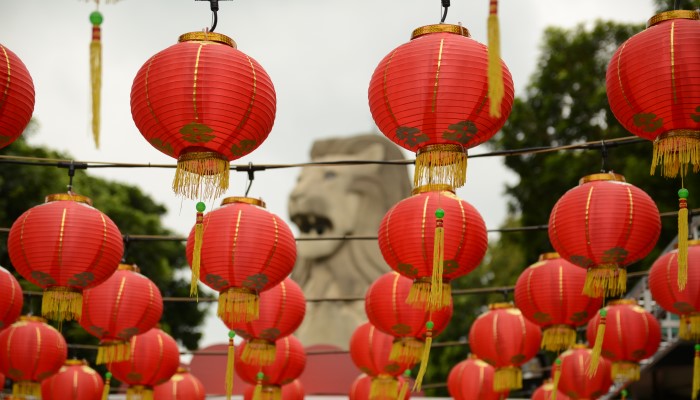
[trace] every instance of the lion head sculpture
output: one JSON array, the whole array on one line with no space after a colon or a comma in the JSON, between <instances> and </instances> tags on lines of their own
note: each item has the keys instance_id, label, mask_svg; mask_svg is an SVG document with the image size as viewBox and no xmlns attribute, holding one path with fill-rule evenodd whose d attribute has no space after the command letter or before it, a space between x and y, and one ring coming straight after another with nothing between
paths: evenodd
<instances>
[{"instance_id":1,"label":"lion head sculpture","mask_svg":"<svg viewBox=\"0 0 700 400\"><path fill-rule=\"evenodd\" d=\"M297 184L290 195L288 209L290 218L299 228L301 240L297 241L298 257L291 277L300 284L308 299L324 298L339 299L334 301L309 302L303 324L295 334L305 346L316 344L330 344L346 349L352 334L357 326L366 321L363 301L341 299L363 297L370 284L389 269L382 257L376 240L322 240L326 238L345 236L376 236L381 219L392 206L410 194L411 187L406 165L380 164L336 165L337 161L380 161L404 159L402 153L395 145L379 135L368 134L350 137L326 139L314 142L311 152L312 161L321 164L302 168Z\"/></svg>"}]
</instances>

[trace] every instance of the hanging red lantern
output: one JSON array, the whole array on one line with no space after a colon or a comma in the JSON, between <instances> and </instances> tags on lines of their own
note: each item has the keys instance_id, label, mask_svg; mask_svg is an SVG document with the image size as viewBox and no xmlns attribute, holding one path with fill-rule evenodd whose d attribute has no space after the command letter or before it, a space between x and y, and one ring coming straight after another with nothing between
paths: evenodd
<instances>
[{"instance_id":1,"label":"hanging red lantern","mask_svg":"<svg viewBox=\"0 0 700 400\"><path fill-rule=\"evenodd\" d=\"M494 376L494 390L498 392L506 390L518 389L522 388L522 373L520 366L535 356L539 350L542 337L540 328L523 316L522 312L510 303L495 303L489 305L489 311L479 316L472 325L469 334L469 342L471 350L478 357L496 368Z\"/></svg>"},{"instance_id":2,"label":"hanging red lantern","mask_svg":"<svg viewBox=\"0 0 700 400\"><path fill-rule=\"evenodd\" d=\"M558 391L554 395L555 388L553 383L551 379L547 379L533 393L530 400L569 400L571 398Z\"/></svg>"},{"instance_id":3,"label":"hanging red lantern","mask_svg":"<svg viewBox=\"0 0 700 400\"><path fill-rule=\"evenodd\" d=\"M607 393L612 383L610 362L604 358L600 359L598 368L594 374L589 376L588 371L592 356L592 350L583 345L577 344L559 356L561 363L560 367L561 371L557 389L573 400L596 399Z\"/></svg>"},{"instance_id":4,"label":"hanging red lantern","mask_svg":"<svg viewBox=\"0 0 700 400\"><path fill-rule=\"evenodd\" d=\"M255 385L257 393L262 393L263 387L273 385L280 386L288 384L292 382L300 376L306 365L306 353L300 341L293 336L289 335L276 341L275 345L276 349L275 361L271 365L263 366L249 364L242 361L241 357L248 343L245 340L241 345L236 348L236 357L235 370L239 377L246 382ZM253 398L259 398L257 395Z\"/></svg>"},{"instance_id":5,"label":"hanging red lantern","mask_svg":"<svg viewBox=\"0 0 700 400\"><path fill-rule=\"evenodd\" d=\"M137 265L120 264L117 271L106 281L97 287L83 291L83 313L79 322L87 332L100 339L96 360L96 364L101 364L127 360L130 356L130 339L134 336L144 333L155 327L162 316L163 302L160 291L156 285L146 277L140 274Z\"/></svg>"},{"instance_id":6,"label":"hanging red lantern","mask_svg":"<svg viewBox=\"0 0 700 400\"><path fill-rule=\"evenodd\" d=\"M115 224L105 214L92 207L90 198L71 193L48 195L45 203L32 208L21 215L12 225L8 239L8 250L13 266L24 278L44 289L42 304L42 315L53 320L79 320L82 310L82 291L98 285L106 280L116 269L123 254L123 243L121 233Z\"/></svg>"},{"instance_id":7,"label":"hanging red lantern","mask_svg":"<svg viewBox=\"0 0 700 400\"><path fill-rule=\"evenodd\" d=\"M397 203L384 217L380 224L378 240L382 255L391 268L414 281L413 285L407 299L408 303L426 310L438 310L451 304L451 296L450 281L474 270L480 263L487 249L487 233L484 221L478 211L468 203L458 198L453 191L445 190L428 191L428 186L414 189L414 195Z\"/></svg>"},{"instance_id":8,"label":"hanging red lantern","mask_svg":"<svg viewBox=\"0 0 700 400\"><path fill-rule=\"evenodd\" d=\"M374 397L370 396L372 386L375 378L364 374L362 374L353 381L348 394L349 396L349 400L406 400L410 399L410 391L406 390L411 383L403 377L395 377L389 378L396 380L396 384L399 388L399 397L394 396L394 397L378 394Z\"/></svg>"},{"instance_id":9,"label":"hanging red lantern","mask_svg":"<svg viewBox=\"0 0 700 400\"><path fill-rule=\"evenodd\" d=\"M280 386L276 385L263 385L260 395L260 400L304 400L305 394L303 386L298 378L288 384ZM244 400L254 400L254 396L256 385L248 385L244 392Z\"/></svg>"},{"instance_id":10,"label":"hanging red lantern","mask_svg":"<svg viewBox=\"0 0 700 400\"><path fill-rule=\"evenodd\" d=\"M261 200L243 197L230 197L223 200L221 207L208 213L204 218L203 224L206 228L203 233L199 271L193 275L202 277L202 282L220 293L219 297L217 315L226 322L249 322L259 318L259 293L270 289L282 281L291 273L296 259L296 244L291 230L283 220L265 209L265 204ZM195 228L188 237L186 250L188 262L195 268L193 261L195 255Z\"/></svg>"},{"instance_id":11,"label":"hanging red lantern","mask_svg":"<svg viewBox=\"0 0 700 400\"><path fill-rule=\"evenodd\" d=\"M245 156L256 149L267 137L272 128L276 110L276 95L272 82L263 68L253 59L237 49L234 41L225 35L211 32L193 32L180 35L178 43L154 55L138 71L131 90L131 111L136 126L149 143L160 151L178 160L173 189L177 194L190 198L214 199L224 193L228 187L229 161Z\"/></svg>"},{"instance_id":12,"label":"hanging red lantern","mask_svg":"<svg viewBox=\"0 0 700 400\"><path fill-rule=\"evenodd\" d=\"M21 313L23 304L23 293L18 281L11 273L0 266L0 293L4 293L0 298L0 331L6 328L16 321Z\"/></svg>"},{"instance_id":13,"label":"hanging red lantern","mask_svg":"<svg viewBox=\"0 0 700 400\"><path fill-rule=\"evenodd\" d=\"M225 325L247 341L246 351L242 355L242 360L247 363L255 365L271 365L276 354L274 342L283 337L291 335L302 323L305 313L306 306L304 294L298 284L289 278L285 278L284 280L272 288L260 294L259 307L259 317L256 321L244 322L234 322L225 318Z\"/></svg>"},{"instance_id":14,"label":"hanging red lantern","mask_svg":"<svg viewBox=\"0 0 700 400\"><path fill-rule=\"evenodd\" d=\"M466 360L460 362L453 367L450 371L447 382L448 391L453 399L457 400L505 400L508 396L508 390L499 392L493 391L494 367L472 355Z\"/></svg>"},{"instance_id":15,"label":"hanging red lantern","mask_svg":"<svg viewBox=\"0 0 700 400\"><path fill-rule=\"evenodd\" d=\"M19 320L0 333L0 371L14 381L12 394L18 396L34 396L40 399L41 393L41 387L40 382L56 373L66 361L67 355L67 344L62 335L55 328L45 323L44 318L29 316L21 316Z\"/></svg>"},{"instance_id":16,"label":"hanging red lantern","mask_svg":"<svg viewBox=\"0 0 700 400\"><path fill-rule=\"evenodd\" d=\"M66 360L65 363L56 374L42 381L41 386L42 400L61 400L65 399L78 400L97 400L101 399L103 394L104 382L100 376L96 371L89 367L87 362L83 360Z\"/></svg>"},{"instance_id":17,"label":"hanging red lantern","mask_svg":"<svg viewBox=\"0 0 700 400\"><path fill-rule=\"evenodd\" d=\"M202 383L197 377L193 375L185 368L178 368L177 372L166 382L156 386L153 391L153 400L204 400L206 396L206 392Z\"/></svg>"},{"instance_id":18,"label":"hanging red lantern","mask_svg":"<svg viewBox=\"0 0 700 400\"><path fill-rule=\"evenodd\" d=\"M556 251L565 259L574 264L587 269L587 275L583 293L591 297L618 296L626 292L626 266L643 258L654 248L659 236L661 226L659 212L652 198L642 190L626 182L623 176L611 173L600 173L582 177L578 186L567 191L556 203L551 213L549 221L549 239Z\"/></svg>"},{"instance_id":19,"label":"hanging red lantern","mask_svg":"<svg viewBox=\"0 0 700 400\"><path fill-rule=\"evenodd\" d=\"M127 398L148 399L153 397L153 387L168 381L177 371L180 362L179 349L175 340L159 328L153 328L145 333L134 336L130 339L131 355L127 361L108 363L107 367L116 379L128 385Z\"/></svg>"},{"instance_id":20,"label":"hanging red lantern","mask_svg":"<svg viewBox=\"0 0 700 400\"><path fill-rule=\"evenodd\" d=\"M561 258L558 253L546 253L541 255L538 262L531 265L520 275L515 286L515 304L528 319L544 329L541 347L549 351L559 352L567 349L576 342L576 327L584 325L592 318L603 305L603 299L588 297L582 293L586 277L586 271Z\"/></svg>"},{"instance_id":21,"label":"hanging red lantern","mask_svg":"<svg viewBox=\"0 0 700 400\"><path fill-rule=\"evenodd\" d=\"M589 323L587 329L587 338L589 343L595 343L594 348L600 346L601 350L600 354L612 362L611 373L613 380L622 379L630 381L639 380L640 372L639 362L652 356L658 349L661 339L661 332L660 325L656 318L637 304L635 300L625 299L610 301L602 313L595 316ZM604 316L607 323L601 323ZM597 361L591 361L594 366ZM593 357L597 357L594 352Z\"/></svg>"},{"instance_id":22,"label":"hanging red lantern","mask_svg":"<svg viewBox=\"0 0 700 400\"><path fill-rule=\"evenodd\" d=\"M505 64L501 61L504 90L502 100L488 97L488 58L486 46L471 39L468 30L461 26L446 24L421 26L413 31L411 41L396 48L379 63L370 81L368 96L370 109L375 122L382 133L400 146L417 154L414 186L447 184L453 187L462 187L466 179L467 150L490 139L504 124L512 108L514 92L512 78Z\"/></svg>"},{"instance_id":23,"label":"hanging red lantern","mask_svg":"<svg viewBox=\"0 0 700 400\"><path fill-rule=\"evenodd\" d=\"M17 139L22 133L31 119L35 103L35 93L32 79L26 67L16 54L0 44L0 148L6 147Z\"/></svg>"}]
</instances>

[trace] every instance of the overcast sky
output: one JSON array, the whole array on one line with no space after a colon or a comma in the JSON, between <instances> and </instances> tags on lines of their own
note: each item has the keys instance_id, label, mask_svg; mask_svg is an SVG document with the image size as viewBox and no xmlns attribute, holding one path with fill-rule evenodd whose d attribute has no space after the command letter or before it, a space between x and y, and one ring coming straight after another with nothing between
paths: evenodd
<instances>
[{"instance_id":1,"label":"overcast sky","mask_svg":"<svg viewBox=\"0 0 700 400\"><path fill-rule=\"evenodd\" d=\"M233 164L306 162L314 139L376 131L367 103L367 86L377 63L394 48L408 41L413 28L439 22L440 0L220 0L219 23L216 31L234 38L239 49L258 61L269 74L277 92L277 115L271 135L255 152ZM36 93L35 116L41 129L29 142L69 152L76 160L142 163L175 163L172 159L152 148L136 129L130 114L130 88L136 72L150 56L177 42L179 34L203 29L212 22L208 2L185 0L124 0L99 6L105 20L102 26L103 48L102 134L100 150L94 148L90 131L90 105L88 49L92 30L87 16L95 9L93 2L74 0L0 0L0 42L21 57L33 77ZM568 27L602 18L643 24L653 13L653 0L500 0L502 56L513 75L517 95L521 94L536 66L542 32L549 25ZM482 213L488 228L496 228L505 219L506 203L502 196L505 183L515 179L495 157L470 160L467 185L457 193ZM173 170L143 169L96 169L91 174L136 185L170 209L164 224L180 234L187 234L193 225L194 203L176 198L170 189ZM298 168L257 173L250 195L264 198L269 210L288 220L286 202L298 174ZM446 22L461 23L469 29L474 39L485 43L488 0L453 0ZM226 341L226 328L212 315L202 345ZM244 194L247 176L233 172L228 196ZM483 146L470 152L487 152ZM75 190L80 193L80 181L75 182Z\"/></svg>"}]
</instances>

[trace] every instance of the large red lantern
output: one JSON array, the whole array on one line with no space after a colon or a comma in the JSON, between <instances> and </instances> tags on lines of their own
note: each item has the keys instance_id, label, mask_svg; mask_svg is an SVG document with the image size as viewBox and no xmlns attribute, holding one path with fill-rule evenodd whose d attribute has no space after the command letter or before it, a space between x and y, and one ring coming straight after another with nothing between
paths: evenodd
<instances>
[{"instance_id":1,"label":"large red lantern","mask_svg":"<svg viewBox=\"0 0 700 400\"><path fill-rule=\"evenodd\" d=\"M132 337L130 341L131 352L129 360L107 364L108 369L116 379L128 385L127 397L132 396L136 398L152 398L154 387L168 381L177 371L180 362L179 349L175 340L159 328L154 328L145 333Z\"/></svg>"},{"instance_id":2,"label":"large red lantern","mask_svg":"<svg viewBox=\"0 0 700 400\"><path fill-rule=\"evenodd\" d=\"M248 383L256 385L256 390L262 392L263 387L273 385L280 386L288 384L292 382L300 376L306 365L306 353L300 341L291 335L280 339L275 343L276 351L275 361L270 365L262 366L245 363L241 358L243 352L248 343L244 341L241 345L236 348L236 356L235 371L241 379Z\"/></svg>"},{"instance_id":3,"label":"large red lantern","mask_svg":"<svg viewBox=\"0 0 700 400\"><path fill-rule=\"evenodd\" d=\"M583 325L591 319L603 305L603 299L588 297L582 293L586 277L586 271L574 265L562 258L556 253L546 253L541 255L538 262L528 267L519 277L515 286L515 304L528 319L544 329L541 347L547 350L557 352L565 350L576 342L576 327Z\"/></svg>"},{"instance_id":4,"label":"large red lantern","mask_svg":"<svg viewBox=\"0 0 700 400\"><path fill-rule=\"evenodd\" d=\"M23 293L18 281L11 273L0 266L0 291L3 295L0 298L0 331L6 328L16 321L21 313L23 304Z\"/></svg>"},{"instance_id":5,"label":"large red lantern","mask_svg":"<svg viewBox=\"0 0 700 400\"><path fill-rule=\"evenodd\" d=\"M67 344L62 335L55 328L45 323L44 318L29 316L21 316L19 320L0 333L0 372L14 381L13 390L13 395L22 396L34 396L40 399L41 393L41 387L40 382L56 373L63 365L67 357Z\"/></svg>"},{"instance_id":6,"label":"large red lantern","mask_svg":"<svg viewBox=\"0 0 700 400\"><path fill-rule=\"evenodd\" d=\"M166 382L156 386L153 391L153 400L204 400L206 396L205 388L202 383L197 377L193 375L185 368L178 368L177 372Z\"/></svg>"},{"instance_id":7,"label":"large red lantern","mask_svg":"<svg viewBox=\"0 0 700 400\"><path fill-rule=\"evenodd\" d=\"M35 93L32 79L26 67L16 54L0 44L0 148L6 147L17 139L22 133L31 119L35 102Z\"/></svg>"},{"instance_id":8,"label":"large red lantern","mask_svg":"<svg viewBox=\"0 0 700 400\"><path fill-rule=\"evenodd\" d=\"M53 320L79 320L82 310L82 291L98 285L106 280L116 269L123 254L123 243L121 233L115 224L104 214L91 206L91 199L71 193L48 195L45 203L32 208L21 215L13 224L10 230L8 241L8 250L13 266L24 278L44 289L42 304L42 315Z\"/></svg>"},{"instance_id":9,"label":"large red lantern","mask_svg":"<svg viewBox=\"0 0 700 400\"><path fill-rule=\"evenodd\" d=\"M245 362L256 365L270 365L273 361L276 353L274 343L280 338L291 335L301 324L304 318L306 305L304 295L298 284L288 277L271 289L260 294L259 315L258 320L247 322L235 322L225 319L226 326L247 341L246 351L242 354L242 358Z\"/></svg>"},{"instance_id":10,"label":"large red lantern","mask_svg":"<svg viewBox=\"0 0 700 400\"><path fill-rule=\"evenodd\" d=\"M364 374L362 374L353 381L348 394L350 400L406 400L410 399L410 392L408 389L410 382L402 377L396 377L390 378L396 381L396 385L400 387L398 396L387 396L380 393L373 396L371 394L371 389L374 382L375 378Z\"/></svg>"},{"instance_id":11,"label":"large red lantern","mask_svg":"<svg viewBox=\"0 0 700 400\"><path fill-rule=\"evenodd\" d=\"M100 400L103 394L104 382L98 373L88 366L87 362L83 360L67 360L57 373L49 378L41 382L42 400L62 400L66 399L77 400Z\"/></svg>"},{"instance_id":12,"label":"large red lantern","mask_svg":"<svg viewBox=\"0 0 700 400\"><path fill-rule=\"evenodd\" d=\"M178 43L154 55L139 70L134 80L131 92L131 107L133 119L138 129L150 144L160 151L179 160L173 186L175 193L191 198L213 199L224 193L228 187L230 161L244 156L256 149L267 137L272 128L276 110L276 97L273 85L265 70L253 59L237 49L234 40L224 35L211 32L194 32L181 35Z\"/></svg>"},{"instance_id":13,"label":"large red lantern","mask_svg":"<svg viewBox=\"0 0 700 400\"><path fill-rule=\"evenodd\" d=\"M658 349L661 339L661 332L660 325L656 318L637 304L635 300L625 299L610 301L602 312L594 317L589 323L587 329L587 338L589 343L597 343L601 339L601 355L612 362L611 375L614 380L621 379L634 381L639 380L640 372L639 362L652 356Z\"/></svg>"},{"instance_id":14,"label":"large red lantern","mask_svg":"<svg viewBox=\"0 0 700 400\"><path fill-rule=\"evenodd\" d=\"M487 233L484 221L478 211L468 203L460 199L450 190L428 191L426 186L414 190L414 195L398 203L384 216L379 227L378 242L384 258L391 268L403 275L415 280L407 299L409 304L429 310L438 310L451 304L450 281L470 272L479 265L487 249Z\"/></svg>"},{"instance_id":15,"label":"large red lantern","mask_svg":"<svg viewBox=\"0 0 700 400\"><path fill-rule=\"evenodd\" d=\"M549 238L553 246L562 257L574 264L587 269L587 274L584 293L591 297L618 296L626 292L626 266L643 258L654 248L660 233L661 226L659 212L652 198L642 190L626 182L623 176L611 173L600 173L586 176L581 179L578 186L567 191L556 203L551 213L549 221Z\"/></svg>"},{"instance_id":16,"label":"large red lantern","mask_svg":"<svg viewBox=\"0 0 700 400\"><path fill-rule=\"evenodd\" d=\"M471 355L467 360L461 361L452 368L448 376L447 384L448 390L452 398L456 400L502 400L508 397L508 391L495 392L493 388L494 372L494 367L487 363Z\"/></svg>"},{"instance_id":17,"label":"large red lantern","mask_svg":"<svg viewBox=\"0 0 700 400\"><path fill-rule=\"evenodd\" d=\"M375 122L382 133L401 147L417 153L414 186L447 184L453 187L463 186L466 179L467 150L489 139L502 127L511 111L514 93L512 78L505 64L501 61L504 89L503 97L500 103L488 95L488 51L486 46L471 39L468 30L461 26L445 24L422 26L414 30L410 41L393 50L377 66L370 82L368 94L370 109Z\"/></svg>"},{"instance_id":18,"label":"large red lantern","mask_svg":"<svg viewBox=\"0 0 700 400\"><path fill-rule=\"evenodd\" d=\"M281 218L265 209L265 204L261 200L243 197L230 197L223 200L221 207L206 214L203 221L204 230L202 238L199 270L193 274L200 277L203 283L220 293L217 314L222 320L230 322L246 322L259 319L259 293L269 289L281 282L291 273L296 259L296 244L291 230ZM188 237L186 250L188 260L192 266L195 253L195 228Z\"/></svg>"},{"instance_id":19,"label":"large red lantern","mask_svg":"<svg viewBox=\"0 0 700 400\"><path fill-rule=\"evenodd\" d=\"M99 338L100 342L96 359L96 364L101 364L127 360L130 356L130 340L133 336L141 334L155 327L162 315L163 307L163 302L160 291L156 285L146 277L140 274L138 267L134 265L120 264L117 271L106 281L96 287L83 292L83 313L79 323L89 333Z\"/></svg>"},{"instance_id":20,"label":"large red lantern","mask_svg":"<svg viewBox=\"0 0 700 400\"><path fill-rule=\"evenodd\" d=\"M532 400L570 400L570 398L559 391L555 389L554 384L551 379L549 379L544 381L542 385L541 385L535 390L530 398ZM556 395L553 393L556 391Z\"/></svg>"},{"instance_id":21,"label":"large red lantern","mask_svg":"<svg viewBox=\"0 0 700 400\"><path fill-rule=\"evenodd\" d=\"M522 373L520 366L535 356L539 350L542 337L540 328L523 316L522 312L510 303L495 303L489 305L489 311L479 316L472 325L469 334L469 342L471 350L478 357L496 368L494 376L494 390L498 392L510 389L520 389L522 385Z\"/></svg>"},{"instance_id":22,"label":"large red lantern","mask_svg":"<svg viewBox=\"0 0 700 400\"><path fill-rule=\"evenodd\" d=\"M571 348L558 356L561 361L560 368L560 377L558 383L558 390L564 393L570 398L574 400L596 399L607 393L612 383L610 362L604 358L601 358L597 369L593 375L588 375L588 366L590 365L592 356L592 350L583 345L575 345Z\"/></svg>"},{"instance_id":23,"label":"large red lantern","mask_svg":"<svg viewBox=\"0 0 700 400\"><path fill-rule=\"evenodd\" d=\"M299 379L297 379L292 382L281 386L275 385L271 385L263 386L260 393L259 400L304 400L305 394L304 388ZM244 400L255 400L254 397L256 385L248 385L244 392Z\"/></svg>"}]
</instances>

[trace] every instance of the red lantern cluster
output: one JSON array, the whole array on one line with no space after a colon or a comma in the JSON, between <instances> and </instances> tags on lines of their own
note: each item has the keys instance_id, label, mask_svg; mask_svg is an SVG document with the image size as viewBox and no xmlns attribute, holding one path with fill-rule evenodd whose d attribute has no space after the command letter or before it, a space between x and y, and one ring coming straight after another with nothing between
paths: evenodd
<instances>
[{"instance_id":1,"label":"red lantern cluster","mask_svg":"<svg viewBox=\"0 0 700 400\"><path fill-rule=\"evenodd\" d=\"M204 400L206 396L205 388L202 383L197 377L193 375L185 368L178 368L177 372L166 382L154 387L153 393L153 400Z\"/></svg>"},{"instance_id":2,"label":"red lantern cluster","mask_svg":"<svg viewBox=\"0 0 700 400\"><path fill-rule=\"evenodd\" d=\"M410 382L403 377L391 378L396 381L396 386L400 388L398 397L396 396L386 396L379 393L374 396L371 395L371 390L374 380L371 376L362 374L353 381L348 394L350 400L406 400L410 399L410 392L408 389Z\"/></svg>"},{"instance_id":3,"label":"red lantern cluster","mask_svg":"<svg viewBox=\"0 0 700 400\"><path fill-rule=\"evenodd\" d=\"M306 354L300 341L293 336L287 336L275 342L276 354L274 361L271 365L263 366L255 365L244 362L241 357L248 343L244 342L236 348L236 357L235 370L239 377L248 383L258 386L256 389L262 392L266 386L275 386L279 387L291 383L300 376L306 365Z\"/></svg>"},{"instance_id":4,"label":"red lantern cluster","mask_svg":"<svg viewBox=\"0 0 700 400\"><path fill-rule=\"evenodd\" d=\"M26 67L16 54L0 44L0 94L0 139L0 148L6 147L17 139L22 133L31 119L35 103L35 93L32 79Z\"/></svg>"},{"instance_id":5,"label":"red lantern cluster","mask_svg":"<svg viewBox=\"0 0 700 400\"><path fill-rule=\"evenodd\" d=\"M21 313L23 304L23 299L22 290L16 278L8 271L0 266L0 293L4 293L0 298L0 331L6 328L16 321Z\"/></svg>"},{"instance_id":6,"label":"red lantern cluster","mask_svg":"<svg viewBox=\"0 0 700 400\"><path fill-rule=\"evenodd\" d=\"M49 378L44 380L41 385L42 400L61 400L65 399L78 400L97 400L101 399L103 394L104 382L98 373L88 366L87 362L83 360L67 360L57 373Z\"/></svg>"},{"instance_id":7,"label":"red lantern cluster","mask_svg":"<svg viewBox=\"0 0 700 400\"><path fill-rule=\"evenodd\" d=\"M598 398L607 393L612 384L611 373L611 366L609 361L603 358L599 362L598 367L594 374L589 375L588 370L592 357L590 349L583 345L575 345L571 348L558 356L561 361L560 370L560 377L558 383L558 390L564 393L570 398L574 400L594 399Z\"/></svg>"},{"instance_id":8,"label":"red lantern cluster","mask_svg":"<svg viewBox=\"0 0 700 400\"><path fill-rule=\"evenodd\" d=\"M260 400L304 400L305 394L304 388L299 379L297 379L292 382L281 386L271 385L261 387ZM255 389L255 385L249 385L244 392L244 400L254 400Z\"/></svg>"},{"instance_id":9,"label":"red lantern cluster","mask_svg":"<svg viewBox=\"0 0 700 400\"><path fill-rule=\"evenodd\" d=\"M467 360L462 361L454 366L450 371L447 382L448 390L451 396L456 400L503 400L507 398L509 391L507 390L499 392L494 391L494 367L487 363L471 355Z\"/></svg>"},{"instance_id":10,"label":"red lantern cluster","mask_svg":"<svg viewBox=\"0 0 700 400\"><path fill-rule=\"evenodd\" d=\"M534 391L531 397L531 400L570 400L570 398L562 393L554 387L554 384L551 379L548 379ZM556 395L553 394L556 390Z\"/></svg>"}]
</instances>

